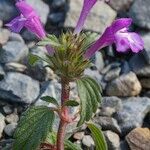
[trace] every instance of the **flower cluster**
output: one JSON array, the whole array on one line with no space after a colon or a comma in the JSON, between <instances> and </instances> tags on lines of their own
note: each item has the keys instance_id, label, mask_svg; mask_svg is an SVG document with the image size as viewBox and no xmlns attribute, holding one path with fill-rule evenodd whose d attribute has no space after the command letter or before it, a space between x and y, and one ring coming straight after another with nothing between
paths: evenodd
<instances>
[{"instance_id":1,"label":"flower cluster","mask_svg":"<svg viewBox=\"0 0 150 150\"><path fill-rule=\"evenodd\" d=\"M133 32L129 32L128 29L132 22L132 18L121 18L123 19L118 19L113 22L112 25L107 28L97 41L94 42L92 46L87 49L84 55L85 60L86 59L90 59L95 53L97 51L105 47L114 43L116 44L116 50L119 52L125 52L129 50L131 50L136 53L142 50L143 50L143 45L144 45L143 41L139 35L137 33ZM39 18L39 17L34 9L23 0L21 0L16 3L16 6L19 10L21 14L10 22L11 23L6 24L12 31L16 32L20 32L23 27L27 28L27 29L35 34L39 39L44 39L42 38L46 37L46 33ZM92 8L98 1L99 0L84 0L83 6L79 19L75 28L74 33L75 34L79 35L82 30L85 21L89 13ZM54 53L55 49L54 51L50 45L47 47L49 54L50 54Z\"/></svg>"}]
</instances>

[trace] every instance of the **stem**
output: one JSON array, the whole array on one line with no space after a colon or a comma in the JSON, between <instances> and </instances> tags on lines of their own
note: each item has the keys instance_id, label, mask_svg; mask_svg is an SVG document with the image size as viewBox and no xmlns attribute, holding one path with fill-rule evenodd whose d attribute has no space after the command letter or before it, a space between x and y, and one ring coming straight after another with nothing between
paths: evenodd
<instances>
[{"instance_id":1,"label":"stem","mask_svg":"<svg viewBox=\"0 0 150 150\"><path fill-rule=\"evenodd\" d=\"M68 118L69 114L68 109L66 106L64 106L63 105L65 101L69 100L69 95L70 91L69 82L67 80L63 79L61 81L62 90L61 97L61 106L63 106L63 107L61 109L61 115L62 115L66 118ZM64 117L60 117L60 121L57 135L57 150L64 150L64 145L65 133L68 122L64 119L62 118Z\"/></svg>"}]
</instances>

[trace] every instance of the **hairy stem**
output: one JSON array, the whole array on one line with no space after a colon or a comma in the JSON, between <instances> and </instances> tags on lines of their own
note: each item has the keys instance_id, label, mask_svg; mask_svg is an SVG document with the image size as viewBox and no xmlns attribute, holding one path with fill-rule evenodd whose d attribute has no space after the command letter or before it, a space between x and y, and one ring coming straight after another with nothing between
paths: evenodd
<instances>
[{"instance_id":1,"label":"hairy stem","mask_svg":"<svg viewBox=\"0 0 150 150\"><path fill-rule=\"evenodd\" d=\"M65 106L63 106L64 102L68 100L69 100L69 95L70 91L69 82L64 79L62 79L61 82L62 89L61 98L61 107L62 105L61 111L61 115L64 117L60 117L60 121L57 135L57 150L64 150L64 143L65 135L67 124L68 124L67 119L69 116L68 108Z\"/></svg>"}]
</instances>

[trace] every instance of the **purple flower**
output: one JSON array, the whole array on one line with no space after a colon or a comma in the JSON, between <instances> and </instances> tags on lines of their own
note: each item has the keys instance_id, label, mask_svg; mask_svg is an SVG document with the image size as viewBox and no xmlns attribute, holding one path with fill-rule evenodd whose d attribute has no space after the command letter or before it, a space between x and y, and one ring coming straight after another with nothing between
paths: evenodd
<instances>
[{"instance_id":1,"label":"purple flower","mask_svg":"<svg viewBox=\"0 0 150 150\"><path fill-rule=\"evenodd\" d=\"M11 23L6 24L6 26L7 26L14 32L20 32L23 27L25 27L30 31L36 35L37 37L41 39L45 37L46 35L45 31L43 27L39 17L33 8L24 1L18 1L16 4L16 6L19 10L21 14L10 22Z\"/></svg>"},{"instance_id":2,"label":"purple flower","mask_svg":"<svg viewBox=\"0 0 150 150\"><path fill-rule=\"evenodd\" d=\"M85 58L88 59L92 57L96 51L97 51L105 47L114 43L116 44L116 50L119 52L125 52L129 50L130 48L133 52L137 53L142 50L143 50L144 44L144 43L140 36L136 33L132 32L128 32L128 28L131 24L132 23L132 19L130 18L123 18L121 19L117 19L111 26L107 28L101 37L88 49L84 55Z\"/></svg>"},{"instance_id":3,"label":"purple flower","mask_svg":"<svg viewBox=\"0 0 150 150\"><path fill-rule=\"evenodd\" d=\"M74 31L75 34L79 34L81 31L85 21L90 11L94 5L97 1L98 0L84 0L84 2L80 16Z\"/></svg>"}]
</instances>

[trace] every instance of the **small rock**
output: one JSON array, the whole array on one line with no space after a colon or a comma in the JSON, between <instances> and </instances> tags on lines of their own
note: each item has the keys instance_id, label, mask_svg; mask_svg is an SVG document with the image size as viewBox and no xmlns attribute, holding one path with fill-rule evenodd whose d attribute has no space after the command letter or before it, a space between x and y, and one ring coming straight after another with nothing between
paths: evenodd
<instances>
[{"instance_id":1,"label":"small rock","mask_svg":"<svg viewBox=\"0 0 150 150\"><path fill-rule=\"evenodd\" d=\"M0 64L0 82L3 78L4 80L5 73L3 68Z\"/></svg>"},{"instance_id":2,"label":"small rock","mask_svg":"<svg viewBox=\"0 0 150 150\"><path fill-rule=\"evenodd\" d=\"M137 25L140 27L147 29L150 29L150 15L149 17L150 12L149 5L150 5L150 1L148 0L143 0L145 1L141 0L135 0L131 7L130 11L129 13L131 18L133 18L133 20L136 24ZM140 5L140 9L139 11L139 7Z\"/></svg>"},{"instance_id":3,"label":"small rock","mask_svg":"<svg viewBox=\"0 0 150 150\"><path fill-rule=\"evenodd\" d=\"M4 67L5 69L5 71L10 72L14 71L15 72L21 72L22 73L26 71L27 67L24 65L19 63L11 62L10 63L6 63Z\"/></svg>"},{"instance_id":4,"label":"small rock","mask_svg":"<svg viewBox=\"0 0 150 150\"><path fill-rule=\"evenodd\" d=\"M1 11L0 16L0 20L7 22L11 20L9 19L13 19L12 18L16 17L17 13L17 9L16 8L12 2L12 0L0 0L0 13Z\"/></svg>"},{"instance_id":5,"label":"small rock","mask_svg":"<svg viewBox=\"0 0 150 150\"><path fill-rule=\"evenodd\" d=\"M83 145L84 145L89 148L90 148L90 147L95 145L93 140L91 136L89 135L85 135L82 140Z\"/></svg>"},{"instance_id":6,"label":"small rock","mask_svg":"<svg viewBox=\"0 0 150 150\"><path fill-rule=\"evenodd\" d=\"M114 9L118 11L125 11L129 9L131 5L131 2L132 4L133 0L118 0L120 1L116 0L113 0L108 3L113 9Z\"/></svg>"},{"instance_id":7,"label":"small rock","mask_svg":"<svg viewBox=\"0 0 150 150\"><path fill-rule=\"evenodd\" d=\"M96 52L95 57L95 64L96 68L100 71L103 69L105 64L104 65L104 61L103 56L101 52Z\"/></svg>"},{"instance_id":8,"label":"small rock","mask_svg":"<svg viewBox=\"0 0 150 150\"><path fill-rule=\"evenodd\" d=\"M0 112L0 139L2 136L2 134L5 127L5 118Z\"/></svg>"},{"instance_id":9,"label":"small rock","mask_svg":"<svg viewBox=\"0 0 150 150\"><path fill-rule=\"evenodd\" d=\"M4 21L0 20L0 28L4 27L3 26L3 22Z\"/></svg>"},{"instance_id":10,"label":"small rock","mask_svg":"<svg viewBox=\"0 0 150 150\"><path fill-rule=\"evenodd\" d=\"M2 45L6 44L8 40L10 35L10 31L6 29L1 29L0 27L0 44Z\"/></svg>"},{"instance_id":11,"label":"small rock","mask_svg":"<svg viewBox=\"0 0 150 150\"><path fill-rule=\"evenodd\" d=\"M150 33L147 34L143 36L142 37L142 38L144 42L144 46L145 50L143 52L145 58L148 64L150 65L150 41L149 36L150 38Z\"/></svg>"},{"instance_id":12,"label":"small rock","mask_svg":"<svg viewBox=\"0 0 150 150\"><path fill-rule=\"evenodd\" d=\"M12 106L8 105L6 105L3 107L3 112L4 110L5 114L7 114L7 115L12 113L13 111L13 110Z\"/></svg>"},{"instance_id":13,"label":"small rock","mask_svg":"<svg viewBox=\"0 0 150 150\"><path fill-rule=\"evenodd\" d=\"M13 114L7 115L5 118L6 122L10 124L13 123L17 123L19 119L18 115L14 113Z\"/></svg>"},{"instance_id":14,"label":"small rock","mask_svg":"<svg viewBox=\"0 0 150 150\"><path fill-rule=\"evenodd\" d=\"M103 116L111 116L115 113L119 111L122 107L122 104L121 99L120 99L117 97L103 97L101 107L100 115Z\"/></svg>"},{"instance_id":15,"label":"small rock","mask_svg":"<svg viewBox=\"0 0 150 150\"><path fill-rule=\"evenodd\" d=\"M140 80L140 82L143 88L150 89L150 78L144 78Z\"/></svg>"},{"instance_id":16,"label":"small rock","mask_svg":"<svg viewBox=\"0 0 150 150\"><path fill-rule=\"evenodd\" d=\"M31 103L38 97L40 89L39 84L39 82L26 75L19 73L13 72L9 72L1 82L0 80L0 97L7 100L14 102L26 103L29 104Z\"/></svg>"},{"instance_id":17,"label":"small rock","mask_svg":"<svg viewBox=\"0 0 150 150\"><path fill-rule=\"evenodd\" d=\"M82 140L84 136L84 132L78 132L74 134L73 137L74 139L78 140Z\"/></svg>"},{"instance_id":18,"label":"small rock","mask_svg":"<svg viewBox=\"0 0 150 150\"><path fill-rule=\"evenodd\" d=\"M65 14L61 12L55 12L57 13L52 13L49 15L49 19L52 24L57 24L64 21L65 18Z\"/></svg>"},{"instance_id":19,"label":"small rock","mask_svg":"<svg viewBox=\"0 0 150 150\"><path fill-rule=\"evenodd\" d=\"M109 131L105 131L104 133L106 140L106 141L108 145L108 149L111 150L119 150L120 144L120 140L119 136L115 133L111 131L107 130Z\"/></svg>"},{"instance_id":20,"label":"small rock","mask_svg":"<svg viewBox=\"0 0 150 150\"><path fill-rule=\"evenodd\" d=\"M112 63L106 66L101 72L101 74L103 74L104 75L112 69L114 69L120 67L122 65L118 62L113 62L115 63Z\"/></svg>"},{"instance_id":21,"label":"small rock","mask_svg":"<svg viewBox=\"0 0 150 150\"><path fill-rule=\"evenodd\" d=\"M131 72L130 73L123 75L122 75L118 78L114 80L110 83L108 85L106 89L106 91L107 95L112 96L120 96L124 97L129 96L135 96L139 94L140 94L142 88L140 83L135 73Z\"/></svg>"},{"instance_id":22,"label":"small rock","mask_svg":"<svg viewBox=\"0 0 150 150\"><path fill-rule=\"evenodd\" d=\"M148 65L144 57L140 52L139 54L135 54L129 61L129 64L133 72L135 72L137 76L142 77L150 77L150 65Z\"/></svg>"},{"instance_id":23,"label":"small rock","mask_svg":"<svg viewBox=\"0 0 150 150\"><path fill-rule=\"evenodd\" d=\"M17 123L13 123L6 125L4 129L5 134L11 137L12 137L17 126Z\"/></svg>"},{"instance_id":24,"label":"small rock","mask_svg":"<svg viewBox=\"0 0 150 150\"><path fill-rule=\"evenodd\" d=\"M106 27L112 23L115 18L117 14L112 8L105 3L101 2L100 2L95 5L88 16L84 25L84 29L87 30L98 32L102 33L105 29ZM79 0L73 1L75 0L70 0L70 8L68 12L67 11L67 16L64 25L66 28L71 27L71 28L75 28L78 19L83 5L83 1Z\"/></svg>"},{"instance_id":25,"label":"small rock","mask_svg":"<svg viewBox=\"0 0 150 150\"><path fill-rule=\"evenodd\" d=\"M149 150L150 148L150 129L146 128L137 128L133 130L126 136L127 143L128 141L129 146L131 149L132 150Z\"/></svg>"},{"instance_id":26,"label":"small rock","mask_svg":"<svg viewBox=\"0 0 150 150\"><path fill-rule=\"evenodd\" d=\"M130 72L131 70L131 69L128 62L127 61L123 61L123 63L121 65L121 75L124 74L126 74Z\"/></svg>"},{"instance_id":27,"label":"small rock","mask_svg":"<svg viewBox=\"0 0 150 150\"><path fill-rule=\"evenodd\" d=\"M0 52L0 62L3 63L13 62L17 62L21 60L27 56L28 54L28 49L26 45L22 43L15 41L11 41L9 42L5 45L3 46Z\"/></svg>"},{"instance_id":28,"label":"small rock","mask_svg":"<svg viewBox=\"0 0 150 150\"><path fill-rule=\"evenodd\" d=\"M12 32L11 33L9 37L9 41L17 41L23 43L24 43L24 41L20 34L19 34Z\"/></svg>"},{"instance_id":29,"label":"small rock","mask_svg":"<svg viewBox=\"0 0 150 150\"><path fill-rule=\"evenodd\" d=\"M144 119L146 116L150 111L150 99L146 97L132 97L130 98L124 99L122 102L123 106L121 110L113 117L117 120L122 132L122 136L123 136L130 132L133 128L140 127L142 126Z\"/></svg>"},{"instance_id":30,"label":"small rock","mask_svg":"<svg viewBox=\"0 0 150 150\"><path fill-rule=\"evenodd\" d=\"M53 8L56 9L64 7L66 2L65 0L53 0L52 5Z\"/></svg>"},{"instance_id":31,"label":"small rock","mask_svg":"<svg viewBox=\"0 0 150 150\"><path fill-rule=\"evenodd\" d=\"M100 116L96 117L95 116L94 121L95 123L100 125L102 128L102 130L110 130L118 134L121 134L121 131L119 126L117 122L114 118L109 117L105 117Z\"/></svg>"},{"instance_id":32,"label":"small rock","mask_svg":"<svg viewBox=\"0 0 150 150\"><path fill-rule=\"evenodd\" d=\"M119 77L121 70L121 68L117 67L119 68L110 69L112 70L108 71L104 77L105 82L106 81L110 81L118 77Z\"/></svg>"}]
</instances>

